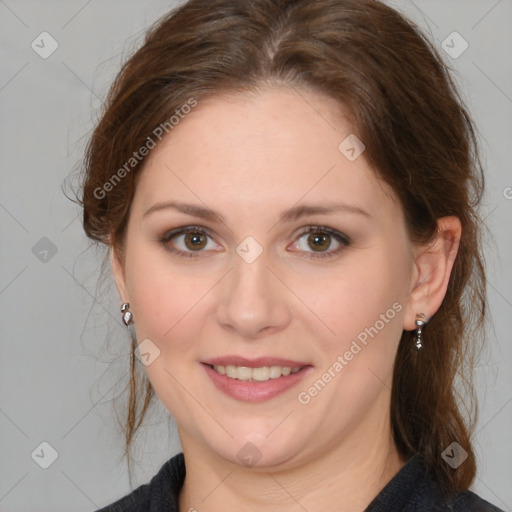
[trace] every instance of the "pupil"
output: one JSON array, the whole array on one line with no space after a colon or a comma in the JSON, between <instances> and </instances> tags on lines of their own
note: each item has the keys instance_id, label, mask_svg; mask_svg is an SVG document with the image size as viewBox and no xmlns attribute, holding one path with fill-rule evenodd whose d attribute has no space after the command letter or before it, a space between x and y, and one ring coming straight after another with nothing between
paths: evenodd
<instances>
[{"instance_id":1,"label":"pupil","mask_svg":"<svg viewBox=\"0 0 512 512\"><path fill-rule=\"evenodd\" d=\"M204 245L204 237L202 234L198 233L192 233L194 234L189 234L186 238L187 246L192 249L197 250L198 248L202 248L202 245Z\"/></svg>"},{"instance_id":2,"label":"pupil","mask_svg":"<svg viewBox=\"0 0 512 512\"><path fill-rule=\"evenodd\" d=\"M329 235L324 235L316 233L311 235L310 238L313 244L313 247L315 250L328 248L329 244Z\"/></svg>"}]
</instances>

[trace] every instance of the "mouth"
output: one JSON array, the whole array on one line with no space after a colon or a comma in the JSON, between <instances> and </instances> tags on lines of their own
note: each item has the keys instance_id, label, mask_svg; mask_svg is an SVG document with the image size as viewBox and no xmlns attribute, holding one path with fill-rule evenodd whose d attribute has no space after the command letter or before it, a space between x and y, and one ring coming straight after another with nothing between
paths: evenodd
<instances>
[{"instance_id":1,"label":"mouth","mask_svg":"<svg viewBox=\"0 0 512 512\"><path fill-rule=\"evenodd\" d=\"M229 356L201 362L206 373L216 388L232 398L240 401L256 403L269 400L296 386L308 374L315 368L308 363L284 359L270 358L260 358L251 360L233 356Z\"/></svg>"},{"instance_id":2,"label":"mouth","mask_svg":"<svg viewBox=\"0 0 512 512\"><path fill-rule=\"evenodd\" d=\"M295 366L295 367L275 365L269 366L253 367L229 365L207 365L219 374L227 377L231 379L235 379L240 381L257 382L264 382L297 373L302 370L305 366Z\"/></svg>"}]
</instances>

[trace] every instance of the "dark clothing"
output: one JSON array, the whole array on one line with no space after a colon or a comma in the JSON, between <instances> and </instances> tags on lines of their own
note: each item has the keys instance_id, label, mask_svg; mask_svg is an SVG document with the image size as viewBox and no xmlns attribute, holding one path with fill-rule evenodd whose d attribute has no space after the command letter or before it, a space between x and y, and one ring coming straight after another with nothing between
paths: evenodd
<instances>
[{"instance_id":1,"label":"dark clothing","mask_svg":"<svg viewBox=\"0 0 512 512\"><path fill-rule=\"evenodd\" d=\"M415 456L410 459L373 500L364 512L504 512L468 490L453 494L447 501L443 502L439 484L429 476L419 457ZM129 494L110 505L95 512L179 512L179 502L178 497L185 478L185 465L183 453L179 453L164 464L156 475L146 484L140 486Z\"/></svg>"}]
</instances>

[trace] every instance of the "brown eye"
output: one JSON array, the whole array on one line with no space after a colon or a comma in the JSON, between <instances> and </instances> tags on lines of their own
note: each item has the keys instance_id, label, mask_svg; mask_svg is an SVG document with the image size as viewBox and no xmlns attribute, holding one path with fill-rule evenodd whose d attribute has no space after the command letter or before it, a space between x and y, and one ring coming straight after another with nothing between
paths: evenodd
<instances>
[{"instance_id":1,"label":"brown eye","mask_svg":"<svg viewBox=\"0 0 512 512\"><path fill-rule=\"evenodd\" d=\"M190 257L198 257L205 253L211 253L211 251L218 251L220 246L215 243L210 232L204 228L192 226L182 228L178 228L160 236L160 242L164 247L168 251L179 256Z\"/></svg>"},{"instance_id":2,"label":"brown eye","mask_svg":"<svg viewBox=\"0 0 512 512\"><path fill-rule=\"evenodd\" d=\"M330 235L321 233L320 231L316 233L311 233L308 237L308 242L310 247L315 251L323 251L329 248L331 243L331 239Z\"/></svg>"},{"instance_id":3,"label":"brown eye","mask_svg":"<svg viewBox=\"0 0 512 512\"><path fill-rule=\"evenodd\" d=\"M184 241L187 248L194 251L203 249L207 243L207 238L204 234L195 232L186 233Z\"/></svg>"},{"instance_id":4,"label":"brown eye","mask_svg":"<svg viewBox=\"0 0 512 512\"><path fill-rule=\"evenodd\" d=\"M292 247L300 253L304 253L304 257L315 258L322 258L335 256L341 253L346 247L350 245L350 241L349 237L338 231L328 227L316 226L310 226L305 229L294 243Z\"/></svg>"}]
</instances>

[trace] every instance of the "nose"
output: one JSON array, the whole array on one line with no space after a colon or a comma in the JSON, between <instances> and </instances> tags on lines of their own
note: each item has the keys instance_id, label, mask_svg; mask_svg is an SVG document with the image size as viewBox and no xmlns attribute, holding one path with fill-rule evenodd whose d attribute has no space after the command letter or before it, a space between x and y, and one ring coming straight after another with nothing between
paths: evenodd
<instances>
[{"instance_id":1,"label":"nose","mask_svg":"<svg viewBox=\"0 0 512 512\"><path fill-rule=\"evenodd\" d=\"M283 329L291 322L291 310L289 306L290 297L289 292L283 284L276 276L276 270L268 268L268 263L265 251L254 261L249 263L234 253L234 267L224 281L217 311L217 320L223 328L245 339L256 339Z\"/></svg>"}]
</instances>

